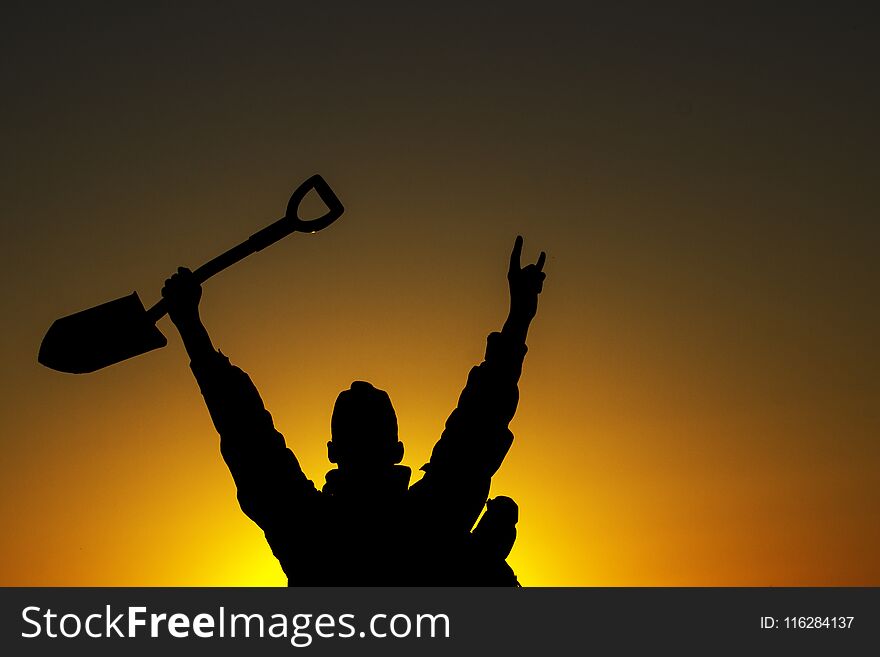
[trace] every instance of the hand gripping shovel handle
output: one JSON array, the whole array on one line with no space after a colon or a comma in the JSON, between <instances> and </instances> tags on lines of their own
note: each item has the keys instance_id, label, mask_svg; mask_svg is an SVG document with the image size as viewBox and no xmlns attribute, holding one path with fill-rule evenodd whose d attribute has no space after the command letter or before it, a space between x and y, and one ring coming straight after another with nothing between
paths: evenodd
<instances>
[{"instance_id":1,"label":"hand gripping shovel handle","mask_svg":"<svg viewBox=\"0 0 880 657\"><path fill-rule=\"evenodd\" d=\"M315 233L329 226L343 213L344 208L338 198L323 178L316 174L300 185L293 193L289 201L284 217L255 233L243 242L221 254L204 264L193 272L195 278L198 283L203 283L211 277L248 256L278 241L293 232ZM298 212L300 203L311 190L315 190L328 210L324 215L312 220L299 219ZM146 312L151 322L156 322L168 312L162 299Z\"/></svg>"}]
</instances>

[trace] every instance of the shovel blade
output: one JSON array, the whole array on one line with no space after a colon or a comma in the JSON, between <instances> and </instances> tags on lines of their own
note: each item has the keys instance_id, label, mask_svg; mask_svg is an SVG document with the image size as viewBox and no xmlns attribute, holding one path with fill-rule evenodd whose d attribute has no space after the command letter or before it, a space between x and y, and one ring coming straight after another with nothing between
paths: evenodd
<instances>
[{"instance_id":1,"label":"shovel blade","mask_svg":"<svg viewBox=\"0 0 880 657\"><path fill-rule=\"evenodd\" d=\"M58 371L70 373L87 373L167 345L167 340L150 319L138 295L135 293L56 320L45 335L40 348L38 361L45 366Z\"/></svg>"}]
</instances>

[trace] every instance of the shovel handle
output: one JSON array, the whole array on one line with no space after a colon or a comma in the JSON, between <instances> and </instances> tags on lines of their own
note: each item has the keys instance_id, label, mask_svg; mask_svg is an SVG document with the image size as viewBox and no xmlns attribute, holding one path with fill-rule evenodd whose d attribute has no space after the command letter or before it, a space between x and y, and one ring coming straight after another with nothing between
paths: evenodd
<instances>
[{"instance_id":1,"label":"shovel handle","mask_svg":"<svg viewBox=\"0 0 880 657\"><path fill-rule=\"evenodd\" d=\"M252 235L246 240L207 262L193 272L196 281L201 284L214 275L254 253L261 250L294 232L314 233L329 226L344 212L344 206L323 178L316 174L300 185L293 193L289 200L285 216ZM298 217L299 206L304 197L314 189L329 210L324 215L312 220L304 220ZM147 314L151 321L156 322L167 313L163 299L148 310Z\"/></svg>"}]
</instances>

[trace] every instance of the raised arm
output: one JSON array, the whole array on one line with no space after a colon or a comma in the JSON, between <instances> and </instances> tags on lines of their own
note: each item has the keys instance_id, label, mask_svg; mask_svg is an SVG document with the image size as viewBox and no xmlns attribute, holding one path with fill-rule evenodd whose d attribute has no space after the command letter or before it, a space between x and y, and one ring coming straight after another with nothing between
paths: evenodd
<instances>
[{"instance_id":1,"label":"raised arm","mask_svg":"<svg viewBox=\"0 0 880 657\"><path fill-rule=\"evenodd\" d=\"M529 326L537 311L538 296L541 292L546 275L543 271L546 256L545 252L541 252L535 264L530 264L525 267L521 267L521 257L523 241L522 237L518 235L511 253L509 269L507 274L510 294L510 310L501 332L520 344L525 344Z\"/></svg>"},{"instance_id":2,"label":"raised arm","mask_svg":"<svg viewBox=\"0 0 880 657\"><path fill-rule=\"evenodd\" d=\"M487 498L491 478L499 468L512 443L513 435L507 427L516 410L519 395L517 386L527 348L525 343L530 323L536 314L538 297L543 287L545 254L541 253L536 263L521 267L522 237L517 237L511 254L508 275L510 295L510 311L501 331L489 335L485 358L481 364L471 369L457 406L448 419L443 434L433 450L430 462L423 467L427 475L415 486L419 493L436 500L435 512L453 528L471 530Z\"/></svg>"},{"instance_id":3,"label":"raised arm","mask_svg":"<svg viewBox=\"0 0 880 657\"><path fill-rule=\"evenodd\" d=\"M188 269L182 267L166 281L162 291L162 295L165 301L169 317L177 329L182 339L183 343L191 362L200 362L210 359L215 352L211 339L200 318L199 307L202 292L201 287L195 280L192 272Z\"/></svg>"},{"instance_id":4,"label":"raised arm","mask_svg":"<svg viewBox=\"0 0 880 657\"><path fill-rule=\"evenodd\" d=\"M172 321L178 330L190 359L190 364L220 438L221 453L235 481L242 510L268 534L286 530L290 523L289 515L299 503L305 504L316 492L314 485L304 475L294 455L286 446L283 436L275 429L271 416L264 406L261 397L247 374L231 364L223 354L216 351L199 315L201 288L188 269L181 268L166 283L162 291Z\"/></svg>"}]
</instances>

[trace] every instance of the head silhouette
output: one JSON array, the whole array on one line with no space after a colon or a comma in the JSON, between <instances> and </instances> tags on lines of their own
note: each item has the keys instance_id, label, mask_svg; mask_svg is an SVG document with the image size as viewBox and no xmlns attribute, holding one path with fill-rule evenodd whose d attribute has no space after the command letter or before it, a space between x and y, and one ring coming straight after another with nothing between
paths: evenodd
<instances>
[{"instance_id":1,"label":"head silhouette","mask_svg":"<svg viewBox=\"0 0 880 657\"><path fill-rule=\"evenodd\" d=\"M398 439L397 418L388 394L367 382L355 381L348 390L341 391L336 401L331 420L331 439L328 443L328 459L342 470L368 470L387 468L401 462L403 455L403 445Z\"/></svg>"}]
</instances>

